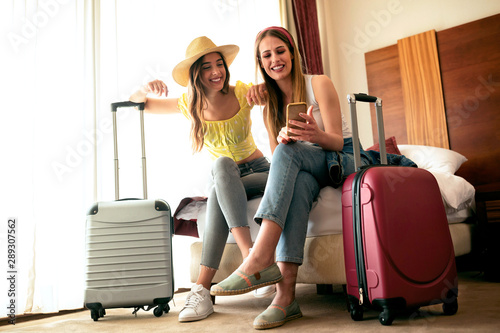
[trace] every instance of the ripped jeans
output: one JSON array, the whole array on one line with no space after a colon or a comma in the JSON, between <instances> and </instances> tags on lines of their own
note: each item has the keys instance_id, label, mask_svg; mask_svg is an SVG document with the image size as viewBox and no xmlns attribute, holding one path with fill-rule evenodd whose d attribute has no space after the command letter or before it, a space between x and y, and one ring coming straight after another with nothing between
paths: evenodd
<instances>
[{"instance_id":1,"label":"ripped jeans","mask_svg":"<svg viewBox=\"0 0 500 333\"><path fill-rule=\"evenodd\" d=\"M247 216L247 200L257 196L263 195L269 173L270 165L266 158L262 157L246 163L238 165L231 158L225 157L221 157L214 161L212 168L212 175L213 183L208 196L205 229L203 239L203 245L201 261L202 265L214 269L218 269L230 230L236 227L248 227Z\"/></svg>"}]
</instances>

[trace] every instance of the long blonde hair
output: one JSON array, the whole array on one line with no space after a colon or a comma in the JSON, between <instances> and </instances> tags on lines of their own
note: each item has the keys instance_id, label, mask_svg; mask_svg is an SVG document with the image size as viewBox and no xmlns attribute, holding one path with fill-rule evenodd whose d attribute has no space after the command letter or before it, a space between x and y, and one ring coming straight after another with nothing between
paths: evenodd
<instances>
[{"instance_id":1,"label":"long blonde hair","mask_svg":"<svg viewBox=\"0 0 500 333\"><path fill-rule=\"evenodd\" d=\"M198 152L202 150L204 143L204 137L206 133L206 125L203 112L207 107L207 99L201 79L202 57L200 57L190 68L189 72L188 95L188 109L191 119L191 125L190 136L192 143L193 152ZM226 78L221 92L226 95L229 91L229 83L230 75L226 61L223 55L219 53L223 61L223 63L226 73Z\"/></svg>"},{"instance_id":2,"label":"long blonde hair","mask_svg":"<svg viewBox=\"0 0 500 333\"><path fill-rule=\"evenodd\" d=\"M285 44L293 57L292 62L292 85L293 89L292 94L292 102L306 102L306 92L305 79L302 70L299 50L296 48L296 44L290 34L286 35L282 30L287 31L283 28L269 28L262 31L257 37L255 43L256 66L258 67L263 78L268 92L268 98L264 110L264 117L268 130L277 137L282 127L286 126L286 120L284 100L283 95L275 80L270 77L261 65L260 50L259 50L262 39L268 36L276 37L282 40Z\"/></svg>"}]
</instances>

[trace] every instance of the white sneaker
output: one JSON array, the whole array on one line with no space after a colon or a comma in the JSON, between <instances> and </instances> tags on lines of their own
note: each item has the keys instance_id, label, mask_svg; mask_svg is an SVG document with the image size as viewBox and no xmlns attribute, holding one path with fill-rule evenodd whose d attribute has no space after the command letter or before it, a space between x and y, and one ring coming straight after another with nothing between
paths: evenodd
<instances>
[{"instance_id":1,"label":"white sneaker","mask_svg":"<svg viewBox=\"0 0 500 333\"><path fill-rule=\"evenodd\" d=\"M276 292L276 286L277 285L273 284L271 285L270 285L254 290L254 296L257 298L263 298L268 297L272 295Z\"/></svg>"},{"instance_id":2,"label":"white sneaker","mask_svg":"<svg viewBox=\"0 0 500 333\"><path fill-rule=\"evenodd\" d=\"M203 287L203 285L195 284L191 289L188 295L187 295L184 308L180 312L178 318L179 322L183 322L194 321L204 319L214 312L213 306L209 290Z\"/></svg>"}]
</instances>

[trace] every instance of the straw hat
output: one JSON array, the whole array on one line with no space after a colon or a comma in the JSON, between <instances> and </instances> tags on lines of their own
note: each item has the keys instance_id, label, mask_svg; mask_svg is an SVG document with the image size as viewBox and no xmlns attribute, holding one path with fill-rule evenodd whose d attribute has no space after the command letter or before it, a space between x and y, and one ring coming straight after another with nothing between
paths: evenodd
<instances>
[{"instance_id":1,"label":"straw hat","mask_svg":"<svg viewBox=\"0 0 500 333\"><path fill-rule=\"evenodd\" d=\"M207 54L214 52L219 52L224 56L226 64L229 67L239 51L239 47L236 45L229 45L217 46L207 37L203 36L195 39L191 42L187 48L185 56L186 59L182 61L173 69L172 76L177 83L183 86L187 86L189 81L189 69L198 59Z\"/></svg>"}]
</instances>

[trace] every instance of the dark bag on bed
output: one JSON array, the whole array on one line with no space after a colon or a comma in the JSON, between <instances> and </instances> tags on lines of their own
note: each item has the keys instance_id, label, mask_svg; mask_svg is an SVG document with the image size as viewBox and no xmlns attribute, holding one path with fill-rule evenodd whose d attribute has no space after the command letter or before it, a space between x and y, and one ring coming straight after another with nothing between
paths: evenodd
<instances>
[{"instance_id":1,"label":"dark bag on bed","mask_svg":"<svg viewBox=\"0 0 500 333\"><path fill-rule=\"evenodd\" d=\"M387 165L383 124L381 99L363 94L348 95L351 114L355 158L357 172L349 176L343 185L342 202L344 251L347 289L352 320L362 320L364 305L380 310L379 321L384 325L390 325L397 314L403 311L416 310L421 306L443 303L444 314L454 315L458 308L458 284L454 251L444 206L437 182L431 172L418 168ZM356 101L374 102L376 107L378 132L382 165L375 165L364 167L358 170L359 162L359 141L356 116Z\"/></svg>"}]
</instances>

